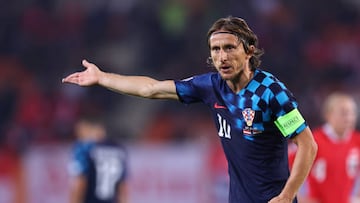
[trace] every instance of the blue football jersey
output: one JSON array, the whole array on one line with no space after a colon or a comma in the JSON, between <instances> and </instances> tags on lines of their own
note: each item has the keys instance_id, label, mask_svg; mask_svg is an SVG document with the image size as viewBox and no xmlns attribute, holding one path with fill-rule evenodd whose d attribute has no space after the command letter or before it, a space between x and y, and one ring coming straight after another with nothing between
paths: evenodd
<instances>
[{"instance_id":1,"label":"blue football jersey","mask_svg":"<svg viewBox=\"0 0 360 203\"><path fill-rule=\"evenodd\" d=\"M255 70L254 76L248 84L238 93L233 92L219 74L215 72L199 75L180 81L175 81L176 86L176 90L181 102L188 104L196 102L203 102L211 109L214 121L217 128L228 163L228 169L230 180L229 203L264 203L268 201L279 194L284 186L289 176L289 172L287 146L287 140L303 131L308 126L297 109L298 105L292 93L278 79L268 72L261 70Z\"/></svg>"},{"instance_id":2,"label":"blue football jersey","mask_svg":"<svg viewBox=\"0 0 360 203\"><path fill-rule=\"evenodd\" d=\"M85 194L84 203L114 203L117 195L117 190L118 184L125 180L126 176L126 161L127 157L125 149L121 146L110 141L105 141L101 142L76 142L72 151L72 159L70 165L70 171L71 175L76 176L80 175L85 177L87 181L87 186Z\"/></svg>"}]
</instances>

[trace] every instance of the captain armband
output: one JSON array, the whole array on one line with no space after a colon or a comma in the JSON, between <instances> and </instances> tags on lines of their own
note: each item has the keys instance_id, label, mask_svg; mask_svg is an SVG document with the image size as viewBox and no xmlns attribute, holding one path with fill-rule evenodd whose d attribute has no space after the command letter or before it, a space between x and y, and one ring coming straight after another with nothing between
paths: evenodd
<instances>
[{"instance_id":1,"label":"captain armband","mask_svg":"<svg viewBox=\"0 0 360 203\"><path fill-rule=\"evenodd\" d=\"M280 117L274 122L275 124L281 132L284 137L286 137L290 135L296 131L305 121L304 119L298 110L299 109L295 109L290 112Z\"/></svg>"}]
</instances>

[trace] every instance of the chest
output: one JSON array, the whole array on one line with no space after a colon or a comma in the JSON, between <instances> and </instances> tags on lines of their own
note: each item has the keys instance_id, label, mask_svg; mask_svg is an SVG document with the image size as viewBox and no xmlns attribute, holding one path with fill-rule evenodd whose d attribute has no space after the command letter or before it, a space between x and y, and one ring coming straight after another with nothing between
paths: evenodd
<instances>
[{"instance_id":1,"label":"chest","mask_svg":"<svg viewBox=\"0 0 360 203\"><path fill-rule=\"evenodd\" d=\"M359 170L360 162L360 146L358 145L356 140L352 139L346 142L336 143L326 139L317 139L318 147L319 145L318 152L312 171L312 175L318 182L322 182L326 180L330 180L335 179L339 181L347 179L351 180L355 177Z\"/></svg>"},{"instance_id":2,"label":"chest","mask_svg":"<svg viewBox=\"0 0 360 203\"><path fill-rule=\"evenodd\" d=\"M235 130L239 130L241 131L246 128L249 129L263 131L268 128L273 127L273 120L271 112L268 101L263 97L261 95L257 95L253 93L249 93L245 91L243 94L220 94L208 103L211 109L215 120L219 124L218 127L220 127L225 122L229 125Z\"/></svg>"},{"instance_id":3,"label":"chest","mask_svg":"<svg viewBox=\"0 0 360 203\"><path fill-rule=\"evenodd\" d=\"M347 142L339 143L335 143L328 140L317 140L317 142L319 146L317 157L317 159L321 159L326 161L329 165L334 167L337 165L343 165L341 166L350 165L359 165L360 161L360 147L357 143L357 142L351 140Z\"/></svg>"}]
</instances>

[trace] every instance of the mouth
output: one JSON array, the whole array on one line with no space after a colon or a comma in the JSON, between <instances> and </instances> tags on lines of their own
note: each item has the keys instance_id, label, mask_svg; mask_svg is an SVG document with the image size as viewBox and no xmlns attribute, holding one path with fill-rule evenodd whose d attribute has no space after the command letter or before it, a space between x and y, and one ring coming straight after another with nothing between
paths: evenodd
<instances>
[{"instance_id":1,"label":"mouth","mask_svg":"<svg viewBox=\"0 0 360 203\"><path fill-rule=\"evenodd\" d=\"M219 72L220 71L224 73L226 73L230 71L231 67L232 66L222 66L219 68Z\"/></svg>"}]
</instances>

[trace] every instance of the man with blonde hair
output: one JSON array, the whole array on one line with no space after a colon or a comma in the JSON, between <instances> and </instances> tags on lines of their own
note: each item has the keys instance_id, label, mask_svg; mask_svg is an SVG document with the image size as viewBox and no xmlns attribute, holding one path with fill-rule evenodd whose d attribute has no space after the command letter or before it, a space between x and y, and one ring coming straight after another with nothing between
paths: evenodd
<instances>
[{"instance_id":1,"label":"man with blonde hair","mask_svg":"<svg viewBox=\"0 0 360 203\"><path fill-rule=\"evenodd\" d=\"M304 202L319 203L346 203L355 202L354 192L356 179L359 175L360 157L360 133L356 130L357 116L357 104L354 99L350 94L340 92L336 92L329 95L324 101L323 112L324 124L312 132L319 148L313 167L307 181L306 188L307 186Z\"/></svg>"}]
</instances>

